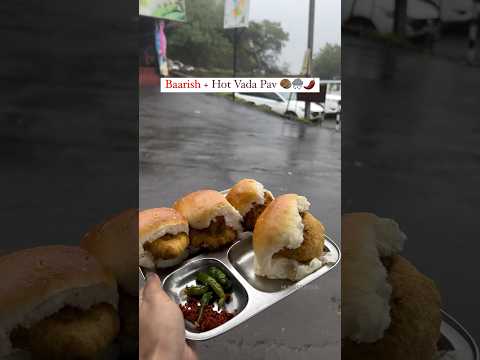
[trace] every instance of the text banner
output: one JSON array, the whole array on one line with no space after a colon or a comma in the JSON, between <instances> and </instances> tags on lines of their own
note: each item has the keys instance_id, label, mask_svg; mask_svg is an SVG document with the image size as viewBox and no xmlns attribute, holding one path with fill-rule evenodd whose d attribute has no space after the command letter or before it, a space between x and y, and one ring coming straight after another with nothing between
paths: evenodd
<instances>
[{"instance_id":1,"label":"text banner","mask_svg":"<svg viewBox=\"0 0 480 360\"><path fill-rule=\"evenodd\" d=\"M235 92L300 92L304 93L313 92L320 92L320 78L169 78L161 78L160 92L183 93L196 93Z\"/></svg>"}]
</instances>

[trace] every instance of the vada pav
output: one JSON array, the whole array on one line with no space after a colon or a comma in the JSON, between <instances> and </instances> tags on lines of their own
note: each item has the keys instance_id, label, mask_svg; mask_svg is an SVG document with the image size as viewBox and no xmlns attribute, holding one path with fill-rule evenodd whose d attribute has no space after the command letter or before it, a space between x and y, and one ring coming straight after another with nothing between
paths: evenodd
<instances>
[{"instance_id":1,"label":"vada pav","mask_svg":"<svg viewBox=\"0 0 480 360\"><path fill-rule=\"evenodd\" d=\"M263 185L257 181L252 179L242 179L231 188L226 197L230 204L237 209L243 218L242 224L244 231L253 231L257 220L261 214L274 198L271 192L265 189Z\"/></svg>"},{"instance_id":2,"label":"vada pav","mask_svg":"<svg viewBox=\"0 0 480 360\"><path fill-rule=\"evenodd\" d=\"M138 272L139 260L136 251L138 244L138 223L139 213L137 209L128 209L110 218L88 231L81 240L80 246L86 250L92 255L109 271L113 274L117 281L119 293L119 302L118 311L120 318L120 332L118 338L119 350L125 355L138 354Z\"/></svg>"},{"instance_id":3,"label":"vada pav","mask_svg":"<svg viewBox=\"0 0 480 360\"><path fill-rule=\"evenodd\" d=\"M0 283L0 358L19 349L29 351L34 359L88 359L100 356L109 346L117 335L119 330L119 321L116 309L118 300L117 286L114 277L104 270L97 260L87 252L79 247L61 246L46 246L23 250L0 257L0 272L5 275Z\"/></svg>"},{"instance_id":4,"label":"vada pav","mask_svg":"<svg viewBox=\"0 0 480 360\"><path fill-rule=\"evenodd\" d=\"M139 264L144 267L151 269L171 267L180 263L188 256L188 248L190 243L188 222L184 216L175 210L170 208L155 208L153 209L144 210L139 213Z\"/></svg>"},{"instance_id":5,"label":"vada pav","mask_svg":"<svg viewBox=\"0 0 480 360\"><path fill-rule=\"evenodd\" d=\"M84 235L79 245L91 254L108 270L114 275L117 281L119 288L129 295L138 297L138 259L136 253L136 249L138 241L138 210L134 209L129 209L108 219L104 222L94 227Z\"/></svg>"},{"instance_id":6,"label":"vada pav","mask_svg":"<svg viewBox=\"0 0 480 360\"><path fill-rule=\"evenodd\" d=\"M305 197L294 194L286 194L278 197L269 204L257 220L253 234L253 246L255 257L255 273L260 276L264 276L273 279L288 279L295 281L300 279L320 268L325 263L324 252L324 243L325 229L321 222L308 212L310 204Z\"/></svg>"},{"instance_id":7,"label":"vada pav","mask_svg":"<svg viewBox=\"0 0 480 360\"><path fill-rule=\"evenodd\" d=\"M235 241L238 235L242 230L241 222L242 218L240 214L225 198L220 192L212 190L202 190L188 194L174 203L174 208L187 219L190 227L190 236L192 248L206 248L212 250L220 248Z\"/></svg>"},{"instance_id":8,"label":"vada pav","mask_svg":"<svg viewBox=\"0 0 480 360\"><path fill-rule=\"evenodd\" d=\"M395 221L367 213L355 213L342 216L342 360L378 360L382 359L399 360L432 360L436 356L441 324L440 296L433 281L421 273L408 261L399 255L403 248L406 237Z\"/></svg>"}]
</instances>

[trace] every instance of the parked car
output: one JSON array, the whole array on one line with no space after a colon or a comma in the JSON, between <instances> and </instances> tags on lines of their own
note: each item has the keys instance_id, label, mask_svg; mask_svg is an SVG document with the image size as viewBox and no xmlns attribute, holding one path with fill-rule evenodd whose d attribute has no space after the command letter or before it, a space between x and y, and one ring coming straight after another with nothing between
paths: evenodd
<instances>
[{"instance_id":1,"label":"parked car","mask_svg":"<svg viewBox=\"0 0 480 360\"><path fill-rule=\"evenodd\" d=\"M235 93L235 97L258 106L266 106L276 113L291 118L304 118L305 102L296 100L296 93L278 93L274 92L268 93L247 93L242 92L240 93ZM318 120L323 118L323 107L315 103L311 103L311 116L312 120Z\"/></svg>"},{"instance_id":2,"label":"parked car","mask_svg":"<svg viewBox=\"0 0 480 360\"><path fill-rule=\"evenodd\" d=\"M426 1L432 1L439 6L440 10L440 18L443 23L464 23L469 21L473 18L475 11L474 7L476 6L474 0L423 0Z\"/></svg>"},{"instance_id":3,"label":"parked car","mask_svg":"<svg viewBox=\"0 0 480 360\"><path fill-rule=\"evenodd\" d=\"M181 69L181 67L178 61L174 61L169 59L167 61L168 69L171 71L177 71Z\"/></svg>"},{"instance_id":4,"label":"parked car","mask_svg":"<svg viewBox=\"0 0 480 360\"><path fill-rule=\"evenodd\" d=\"M395 0L345 0L342 3L342 23L349 28L360 31L375 31L383 34L387 34L393 32L394 26L394 18ZM432 1L426 0L409 0L407 3L407 16L408 20L407 24L406 33L407 37L412 38L417 38L429 36L436 37L440 29L440 7Z\"/></svg>"},{"instance_id":5,"label":"parked car","mask_svg":"<svg viewBox=\"0 0 480 360\"><path fill-rule=\"evenodd\" d=\"M325 102L323 105L325 114L336 114L340 112L341 106L341 81L332 81L327 84L326 97Z\"/></svg>"}]
</instances>

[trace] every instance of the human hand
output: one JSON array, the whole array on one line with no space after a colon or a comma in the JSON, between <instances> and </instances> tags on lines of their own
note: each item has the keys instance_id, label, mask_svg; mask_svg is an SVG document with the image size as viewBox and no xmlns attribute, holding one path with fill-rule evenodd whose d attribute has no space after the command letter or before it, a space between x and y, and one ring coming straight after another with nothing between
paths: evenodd
<instances>
[{"instance_id":1,"label":"human hand","mask_svg":"<svg viewBox=\"0 0 480 360\"><path fill-rule=\"evenodd\" d=\"M147 278L145 286L140 290L139 297L139 359L144 360L199 360L195 354L185 341L185 329L183 316L177 304L174 303L162 289L160 280L156 274L150 273Z\"/></svg>"}]
</instances>

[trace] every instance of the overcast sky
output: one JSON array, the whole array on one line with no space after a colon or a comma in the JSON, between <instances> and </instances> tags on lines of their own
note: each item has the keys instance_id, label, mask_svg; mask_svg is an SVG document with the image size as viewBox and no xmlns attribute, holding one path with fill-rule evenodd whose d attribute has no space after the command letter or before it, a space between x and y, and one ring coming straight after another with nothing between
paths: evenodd
<instances>
[{"instance_id":1,"label":"overcast sky","mask_svg":"<svg viewBox=\"0 0 480 360\"><path fill-rule=\"evenodd\" d=\"M303 60L304 53L307 46L308 14L309 0L250 0L250 19L255 21L267 19L273 21L280 22L284 30L289 33L289 41L282 53L279 60L280 65L286 62L290 65L290 72L297 73L300 71ZM341 0L315 0L315 22L314 45L314 52L317 52L326 42L338 44L341 44Z\"/></svg>"}]
</instances>

